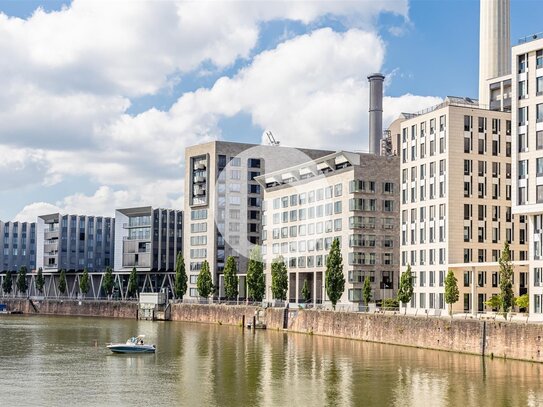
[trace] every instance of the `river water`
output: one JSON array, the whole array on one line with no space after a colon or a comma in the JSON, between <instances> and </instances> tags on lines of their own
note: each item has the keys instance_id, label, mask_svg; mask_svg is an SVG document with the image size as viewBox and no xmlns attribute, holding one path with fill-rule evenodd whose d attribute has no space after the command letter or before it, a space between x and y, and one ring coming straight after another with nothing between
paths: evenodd
<instances>
[{"instance_id":1,"label":"river water","mask_svg":"<svg viewBox=\"0 0 543 407\"><path fill-rule=\"evenodd\" d=\"M542 365L523 362L484 359L479 357L307 335L268 331L251 332L238 327L174 322L158 322L80 317L19 316L0 316L0 406L293 406L543 406ZM145 334L148 342L157 344L157 354L115 355L105 348L106 342L124 342L129 336Z\"/></svg>"}]
</instances>

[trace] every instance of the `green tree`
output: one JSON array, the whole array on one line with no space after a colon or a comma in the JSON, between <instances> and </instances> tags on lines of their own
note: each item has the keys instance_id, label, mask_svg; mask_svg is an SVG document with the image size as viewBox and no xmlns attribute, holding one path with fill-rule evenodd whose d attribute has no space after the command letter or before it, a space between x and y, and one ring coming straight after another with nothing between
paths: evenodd
<instances>
[{"instance_id":1,"label":"green tree","mask_svg":"<svg viewBox=\"0 0 543 407\"><path fill-rule=\"evenodd\" d=\"M447 276L445 280L445 301L449 307L449 315L452 316L452 308L453 304L459 300L459 291L457 282L457 278L455 276L453 271L449 269Z\"/></svg>"},{"instance_id":2,"label":"green tree","mask_svg":"<svg viewBox=\"0 0 543 407\"><path fill-rule=\"evenodd\" d=\"M284 302L287 298L288 282L288 272L283 257L279 256L273 260L271 268L271 279L272 277L271 289L273 298Z\"/></svg>"},{"instance_id":3,"label":"green tree","mask_svg":"<svg viewBox=\"0 0 543 407\"><path fill-rule=\"evenodd\" d=\"M332 303L334 310L335 310L337 302L343 294L345 286L345 279L343 269L342 257L338 239L334 238L326 263L326 273L325 277L326 285L326 290L328 297Z\"/></svg>"},{"instance_id":4,"label":"green tree","mask_svg":"<svg viewBox=\"0 0 543 407\"><path fill-rule=\"evenodd\" d=\"M90 280L87 268L85 268L82 275L80 279L79 285L80 291L83 297L86 295L90 288Z\"/></svg>"},{"instance_id":5,"label":"green tree","mask_svg":"<svg viewBox=\"0 0 543 407\"><path fill-rule=\"evenodd\" d=\"M12 292L13 286L13 282L12 275L11 271L7 271L2 285L2 290L3 288L4 293L9 294Z\"/></svg>"},{"instance_id":6,"label":"green tree","mask_svg":"<svg viewBox=\"0 0 543 407\"><path fill-rule=\"evenodd\" d=\"M37 275L35 282L36 288L42 295L43 293L43 289L45 284L45 280L43 276L43 272L41 266L38 270Z\"/></svg>"},{"instance_id":7,"label":"green tree","mask_svg":"<svg viewBox=\"0 0 543 407\"><path fill-rule=\"evenodd\" d=\"M499 260L499 274L500 280L499 284L500 288L501 303L503 312L507 314L514 304L513 280L513 267L511 263L510 256L510 250L509 245L506 241Z\"/></svg>"},{"instance_id":8,"label":"green tree","mask_svg":"<svg viewBox=\"0 0 543 407\"><path fill-rule=\"evenodd\" d=\"M223 275L224 277L224 283L225 295L228 300L235 300L238 294L238 283L237 268L235 260L233 256L228 256L224 269Z\"/></svg>"},{"instance_id":9,"label":"green tree","mask_svg":"<svg viewBox=\"0 0 543 407\"><path fill-rule=\"evenodd\" d=\"M383 308L387 309L394 308L398 308L399 306L398 300L395 298L385 298L383 301Z\"/></svg>"},{"instance_id":10,"label":"green tree","mask_svg":"<svg viewBox=\"0 0 543 407\"><path fill-rule=\"evenodd\" d=\"M372 290L371 283L369 277L365 277L362 290L362 294L365 303L367 307L372 298Z\"/></svg>"},{"instance_id":11,"label":"green tree","mask_svg":"<svg viewBox=\"0 0 543 407\"><path fill-rule=\"evenodd\" d=\"M406 304L410 302L413 295L413 284L411 272L411 267L408 263L407 270L401 275L397 298L402 303Z\"/></svg>"},{"instance_id":12,"label":"green tree","mask_svg":"<svg viewBox=\"0 0 543 407\"><path fill-rule=\"evenodd\" d=\"M177 255L175 268L176 272L175 276L174 291L175 298L182 300L187 290L187 282L188 278L186 273L184 259L182 253L178 251Z\"/></svg>"},{"instance_id":13,"label":"green tree","mask_svg":"<svg viewBox=\"0 0 543 407\"><path fill-rule=\"evenodd\" d=\"M499 295L494 295L488 300L484 302L485 305L493 309L500 309L502 306L501 296Z\"/></svg>"},{"instance_id":14,"label":"green tree","mask_svg":"<svg viewBox=\"0 0 543 407\"><path fill-rule=\"evenodd\" d=\"M28 284L26 276L27 272L27 268L25 266L21 266L18 273L16 282L17 288L20 293L24 294L27 292L28 288Z\"/></svg>"},{"instance_id":15,"label":"green tree","mask_svg":"<svg viewBox=\"0 0 543 407\"><path fill-rule=\"evenodd\" d=\"M59 291L63 296L66 292L67 288L67 284L65 271L63 268L60 273L60 276L58 284L58 289Z\"/></svg>"},{"instance_id":16,"label":"green tree","mask_svg":"<svg viewBox=\"0 0 543 407\"><path fill-rule=\"evenodd\" d=\"M308 280L306 279L305 278L304 283L301 292L304 303L308 303L310 301L311 297L311 292L309 288Z\"/></svg>"},{"instance_id":17,"label":"green tree","mask_svg":"<svg viewBox=\"0 0 543 407\"><path fill-rule=\"evenodd\" d=\"M129 276L127 291L129 296L131 297L137 295L138 289L137 275L137 271L135 267L134 266Z\"/></svg>"},{"instance_id":18,"label":"green tree","mask_svg":"<svg viewBox=\"0 0 543 407\"><path fill-rule=\"evenodd\" d=\"M197 278L197 288L200 296L207 299L211 295L213 291L213 287L212 276L209 269L209 263L204 259L201 269Z\"/></svg>"},{"instance_id":19,"label":"green tree","mask_svg":"<svg viewBox=\"0 0 543 407\"><path fill-rule=\"evenodd\" d=\"M515 303L519 308L520 309L525 309L526 311L524 312L527 312L529 305L529 298L528 294L524 294L516 298L515 299Z\"/></svg>"},{"instance_id":20,"label":"green tree","mask_svg":"<svg viewBox=\"0 0 543 407\"><path fill-rule=\"evenodd\" d=\"M265 285L264 266L261 253L259 246L255 246L251 252L247 272L247 277L248 297L257 302L261 302L265 293Z\"/></svg>"},{"instance_id":21,"label":"green tree","mask_svg":"<svg viewBox=\"0 0 543 407\"><path fill-rule=\"evenodd\" d=\"M111 267L107 267L102 282L102 287L104 291L108 298L109 299L113 291L114 283L114 279Z\"/></svg>"}]
</instances>

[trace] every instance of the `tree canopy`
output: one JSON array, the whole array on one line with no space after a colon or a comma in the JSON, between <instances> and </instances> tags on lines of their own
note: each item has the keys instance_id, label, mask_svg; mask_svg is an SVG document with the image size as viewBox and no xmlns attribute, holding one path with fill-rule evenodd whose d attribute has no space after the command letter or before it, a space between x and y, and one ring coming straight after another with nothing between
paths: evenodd
<instances>
[{"instance_id":1,"label":"tree canopy","mask_svg":"<svg viewBox=\"0 0 543 407\"><path fill-rule=\"evenodd\" d=\"M233 256L229 256L226 261L223 274L225 295L227 299L231 300L235 300L238 295L238 286L239 280L237 274L237 267L236 262Z\"/></svg>"},{"instance_id":2,"label":"tree canopy","mask_svg":"<svg viewBox=\"0 0 543 407\"><path fill-rule=\"evenodd\" d=\"M501 253L499 260L499 269L500 283L499 281L501 302L503 312L507 313L513 307L514 303L513 280L513 267L510 258L510 251L509 244L505 241L504 247Z\"/></svg>"},{"instance_id":3,"label":"tree canopy","mask_svg":"<svg viewBox=\"0 0 543 407\"><path fill-rule=\"evenodd\" d=\"M288 272L283 257L279 256L273 260L271 267L271 274L272 280L271 289L273 298L284 302L287 298L288 282Z\"/></svg>"},{"instance_id":4,"label":"tree canopy","mask_svg":"<svg viewBox=\"0 0 543 407\"><path fill-rule=\"evenodd\" d=\"M182 300L187 290L187 281L188 279L185 268L185 264L183 256L181 252L178 252L177 255L175 267L176 273L175 272L174 294L175 298Z\"/></svg>"},{"instance_id":5,"label":"tree canopy","mask_svg":"<svg viewBox=\"0 0 543 407\"><path fill-rule=\"evenodd\" d=\"M251 252L247 272L247 279L248 297L254 301L261 302L265 293L265 285L264 266L261 253L259 246L255 246Z\"/></svg>"},{"instance_id":6,"label":"tree canopy","mask_svg":"<svg viewBox=\"0 0 543 407\"><path fill-rule=\"evenodd\" d=\"M212 277L207 260L204 260L201 269L197 278L197 288L200 296L207 299L211 295L213 291L213 286Z\"/></svg>"},{"instance_id":7,"label":"tree canopy","mask_svg":"<svg viewBox=\"0 0 543 407\"><path fill-rule=\"evenodd\" d=\"M345 286L345 279L343 271L343 261L338 238L334 238L327 260L325 280L326 282L326 291L334 309L336 308L336 304L343 294Z\"/></svg>"},{"instance_id":8,"label":"tree canopy","mask_svg":"<svg viewBox=\"0 0 543 407\"><path fill-rule=\"evenodd\" d=\"M444 298L449 307L449 313L452 317L452 305L459 300L459 291L457 282L457 278L455 276L453 271L449 269L447 276L445 280L445 293Z\"/></svg>"},{"instance_id":9,"label":"tree canopy","mask_svg":"<svg viewBox=\"0 0 543 407\"><path fill-rule=\"evenodd\" d=\"M411 272L411 267L408 263L407 270L400 276L400 283L397 297L400 302L406 304L410 302L413 295L413 284Z\"/></svg>"}]
</instances>

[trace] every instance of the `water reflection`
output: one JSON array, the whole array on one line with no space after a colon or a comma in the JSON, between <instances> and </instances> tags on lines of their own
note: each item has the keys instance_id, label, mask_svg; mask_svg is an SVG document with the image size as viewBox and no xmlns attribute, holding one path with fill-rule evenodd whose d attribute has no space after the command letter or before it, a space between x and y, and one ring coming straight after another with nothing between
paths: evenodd
<instances>
[{"instance_id":1,"label":"water reflection","mask_svg":"<svg viewBox=\"0 0 543 407\"><path fill-rule=\"evenodd\" d=\"M89 405L274 406L303 406L307 405L346 406L484 406L488 405L535 406L543 405L543 389L539 381L542 365L415 349L275 331L250 332L237 327L183 323L156 323L141 321L85 318L0 316L0 353L2 405ZM108 342L123 341L135 334L146 334L148 342L157 343L157 354L137 355L113 355L103 346ZM20 391L21 383L25 383L25 391Z\"/></svg>"}]
</instances>

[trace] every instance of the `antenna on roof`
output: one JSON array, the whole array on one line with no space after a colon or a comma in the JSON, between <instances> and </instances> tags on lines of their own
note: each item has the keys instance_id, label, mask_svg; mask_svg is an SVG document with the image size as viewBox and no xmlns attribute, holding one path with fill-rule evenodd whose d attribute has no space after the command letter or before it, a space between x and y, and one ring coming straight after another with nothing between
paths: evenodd
<instances>
[{"instance_id":1,"label":"antenna on roof","mask_svg":"<svg viewBox=\"0 0 543 407\"><path fill-rule=\"evenodd\" d=\"M281 143L277 140L275 138L272 132L268 130L264 132L264 134L268 139L270 145L273 146L279 146L280 144Z\"/></svg>"}]
</instances>

